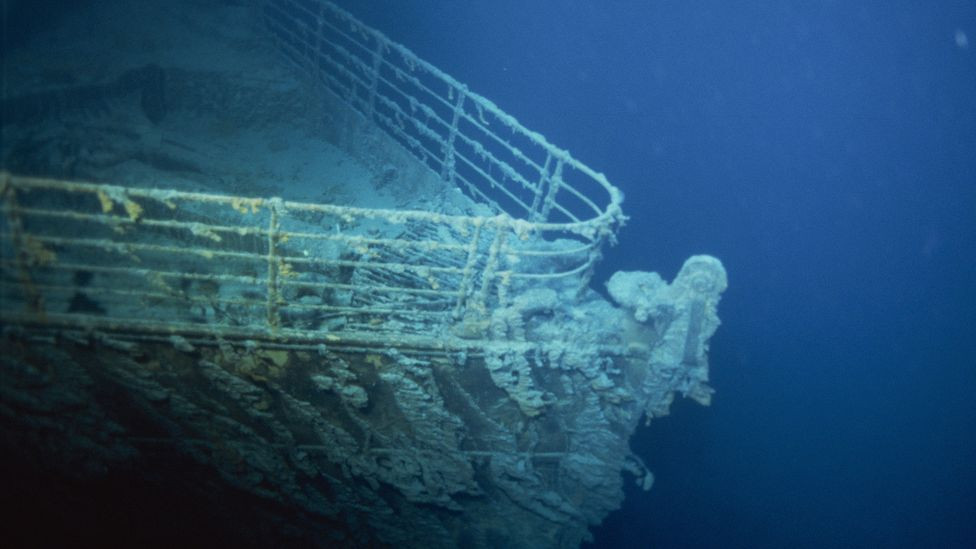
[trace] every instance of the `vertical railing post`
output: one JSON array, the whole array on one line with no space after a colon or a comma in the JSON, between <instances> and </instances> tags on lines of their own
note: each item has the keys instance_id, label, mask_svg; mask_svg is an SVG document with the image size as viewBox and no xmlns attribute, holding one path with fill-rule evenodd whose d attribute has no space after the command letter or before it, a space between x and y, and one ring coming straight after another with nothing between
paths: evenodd
<instances>
[{"instance_id":1,"label":"vertical railing post","mask_svg":"<svg viewBox=\"0 0 976 549\"><path fill-rule=\"evenodd\" d=\"M444 151L444 160L442 164L441 177L445 182L453 185L456 166L454 142L458 133L458 126L464 103L467 93L465 87L456 89L456 97L452 115L452 119L447 138L442 144Z\"/></svg>"},{"instance_id":2,"label":"vertical railing post","mask_svg":"<svg viewBox=\"0 0 976 549\"><path fill-rule=\"evenodd\" d=\"M488 297L492 283L496 276L500 254L505 245L510 224L506 222L507 217L503 214L494 218L490 221L494 227L496 232L488 253L483 273L482 282L479 294L478 301L476 305L481 313L487 315L488 311Z\"/></svg>"},{"instance_id":3,"label":"vertical railing post","mask_svg":"<svg viewBox=\"0 0 976 549\"><path fill-rule=\"evenodd\" d=\"M366 116L368 120L374 121L374 114L376 98L378 93L378 89L383 52L386 47L384 37L378 33L371 34L376 42L376 46L372 54L372 71L369 92L368 90L367 109Z\"/></svg>"},{"instance_id":4,"label":"vertical railing post","mask_svg":"<svg viewBox=\"0 0 976 549\"><path fill-rule=\"evenodd\" d=\"M547 151L546 159L544 165L540 171L540 175L534 193L533 202L530 208L530 219L533 221L543 222L545 219L540 211L545 183L550 180L549 168L552 160L552 155L551 151Z\"/></svg>"},{"instance_id":5,"label":"vertical railing post","mask_svg":"<svg viewBox=\"0 0 976 549\"><path fill-rule=\"evenodd\" d=\"M280 227L280 215L282 207L282 198L275 197L269 200L268 252L267 257L268 268L267 307L267 321L271 334L276 333L280 325L279 308L280 304L279 269L279 258L277 249Z\"/></svg>"},{"instance_id":6,"label":"vertical railing post","mask_svg":"<svg viewBox=\"0 0 976 549\"><path fill-rule=\"evenodd\" d=\"M17 192L14 186L13 177L7 172L1 172L0 177L0 193L2 193L4 211L10 232L11 245L14 258L16 263L19 280L29 312L44 316L44 311L43 297L35 285L31 273L31 252L26 248L21 214L17 199Z\"/></svg>"},{"instance_id":7,"label":"vertical railing post","mask_svg":"<svg viewBox=\"0 0 976 549\"><path fill-rule=\"evenodd\" d=\"M601 248L604 242L602 238L599 238L591 244L592 247L587 256L587 260L586 267L581 274L577 288L576 297L578 299L582 298L588 288L594 274L596 264L598 263L602 256Z\"/></svg>"},{"instance_id":8,"label":"vertical railing post","mask_svg":"<svg viewBox=\"0 0 976 549\"><path fill-rule=\"evenodd\" d=\"M467 250L467 257L462 274L462 278L458 289L456 306L453 315L454 319L457 320L461 318L465 311L465 307L473 277L480 249L480 237L483 224L482 219L476 218L474 221L474 229L472 237Z\"/></svg>"},{"instance_id":9,"label":"vertical railing post","mask_svg":"<svg viewBox=\"0 0 976 549\"><path fill-rule=\"evenodd\" d=\"M549 178L549 187L542 205L542 209L540 215L541 220L545 221L549 219L549 215L554 204L556 195L563 181L562 176L564 161L560 157L552 174Z\"/></svg>"}]
</instances>

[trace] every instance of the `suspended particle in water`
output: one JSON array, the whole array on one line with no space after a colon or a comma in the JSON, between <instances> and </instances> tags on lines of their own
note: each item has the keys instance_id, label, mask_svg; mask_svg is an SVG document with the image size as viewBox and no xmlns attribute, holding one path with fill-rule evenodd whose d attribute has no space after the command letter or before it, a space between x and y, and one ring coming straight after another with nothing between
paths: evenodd
<instances>
[{"instance_id":1,"label":"suspended particle in water","mask_svg":"<svg viewBox=\"0 0 976 549\"><path fill-rule=\"evenodd\" d=\"M956 29L954 35L955 44L961 49L966 49L969 45L969 41L967 36L965 32L960 29Z\"/></svg>"}]
</instances>

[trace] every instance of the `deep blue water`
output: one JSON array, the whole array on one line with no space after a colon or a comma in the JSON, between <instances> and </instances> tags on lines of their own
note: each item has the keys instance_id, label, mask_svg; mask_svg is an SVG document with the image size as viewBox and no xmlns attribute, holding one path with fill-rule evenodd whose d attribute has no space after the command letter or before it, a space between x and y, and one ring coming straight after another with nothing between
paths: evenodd
<instances>
[{"instance_id":1,"label":"deep blue water","mask_svg":"<svg viewBox=\"0 0 976 549\"><path fill-rule=\"evenodd\" d=\"M628 194L624 209L631 217L618 246L606 253L600 278L620 269L657 270L670 279L688 254L712 253L725 262L731 283L719 310L724 322L712 342L712 380L718 392L710 409L679 401L670 416L637 433L633 445L657 475L650 493L631 492L624 507L595 532L597 547L976 547L976 43L976 4L969 1L730 1L726 0L598 1L494 0L490 2L347 0L346 8L462 81L607 176Z\"/></svg>"}]
</instances>

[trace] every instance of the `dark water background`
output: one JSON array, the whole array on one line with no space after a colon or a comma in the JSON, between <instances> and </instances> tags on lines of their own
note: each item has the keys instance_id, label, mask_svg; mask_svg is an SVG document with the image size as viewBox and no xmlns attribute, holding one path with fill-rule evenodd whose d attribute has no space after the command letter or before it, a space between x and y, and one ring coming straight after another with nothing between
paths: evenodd
<instances>
[{"instance_id":1,"label":"dark water background","mask_svg":"<svg viewBox=\"0 0 976 549\"><path fill-rule=\"evenodd\" d=\"M631 217L618 246L606 253L601 277L620 269L657 270L670 279L690 253L712 253L725 262L731 283L719 310L724 322L712 343L712 374L717 393L710 409L685 402L632 440L658 478L651 492L631 491L623 510L609 517L596 532L596 547L976 547L976 4L968 1L731 1L727 0L589 1L493 0L489 2L350 0L341 3L355 14L462 81L607 176L627 193L625 210Z\"/></svg>"}]
</instances>

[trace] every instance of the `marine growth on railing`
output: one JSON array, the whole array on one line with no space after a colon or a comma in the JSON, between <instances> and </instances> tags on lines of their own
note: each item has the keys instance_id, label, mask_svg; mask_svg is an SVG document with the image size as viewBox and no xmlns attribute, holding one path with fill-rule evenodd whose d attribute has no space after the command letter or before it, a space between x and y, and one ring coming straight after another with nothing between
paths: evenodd
<instances>
[{"instance_id":1,"label":"marine growth on railing","mask_svg":"<svg viewBox=\"0 0 976 549\"><path fill-rule=\"evenodd\" d=\"M465 191L472 198L516 218L539 223L544 230L562 230L594 239L613 233L619 223L621 195L606 179L519 123L488 100L365 24L326 0L267 0L264 6L266 22L282 53L311 77L385 131L441 177Z\"/></svg>"},{"instance_id":2,"label":"marine growth on railing","mask_svg":"<svg viewBox=\"0 0 976 549\"><path fill-rule=\"evenodd\" d=\"M592 244L567 242L557 245L531 238L532 224L503 215L491 217L449 216L430 212L383 210L295 202L274 198L257 198L71 182L14 176L0 172L0 191L3 201L0 240L0 316L7 321L155 332L303 340L438 346L451 339L479 340L488 337L486 321L494 310L507 306L509 293L530 285L563 280L571 284L593 266Z\"/></svg>"},{"instance_id":3,"label":"marine growth on railing","mask_svg":"<svg viewBox=\"0 0 976 549\"><path fill-rule=\"evenodd\" d=\"M493 314L504 311L519 292L543 286L561 292L585 288L604 243L612 239L622 220L620 192L604 178L436 68L325 0L260 0L269 31L283 54L312 80L376 126L444 180L495 212L486 216L452 216L433 212L386 210L293 202L282 199L209 194L23 177L0 172L3 208L0 220L0 317L5 323L69 327L76 330L110 330L162 337L260 338L277 342L343 342L423 348L470 347L503 337L490 334Z\"/></svg>"}]
</instances>

